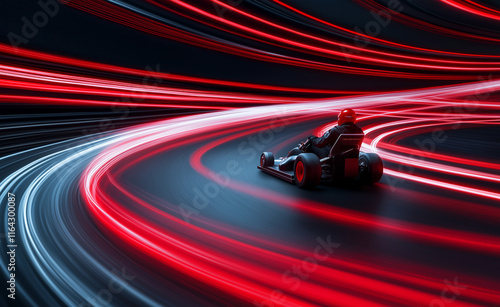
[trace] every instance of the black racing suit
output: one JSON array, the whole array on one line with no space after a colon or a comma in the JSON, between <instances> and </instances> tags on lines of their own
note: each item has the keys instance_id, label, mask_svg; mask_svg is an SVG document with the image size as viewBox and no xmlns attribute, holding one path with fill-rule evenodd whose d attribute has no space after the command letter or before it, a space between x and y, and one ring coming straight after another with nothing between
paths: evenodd
<instances>
[{"instance_id":1,"label":"black racing suit","mask_svg":"<svg viewBox=\"0 0 500 307\"><path fill-rule=\"evenodd\" d=\"M293 170L294 161L297 156L298 155L303 152L308 152L310 151L317 155L320 159L324 158L328 156L332 146L337 140L340 135L345 133L352 134L362 134L363 132L361 128L352 123L346 123L337 126L324 133L323 137L315 137L313 136L309 137L310 143L311 141L311 146L307 149L302 150L297 147L293 148L288 154L282 161L279 165L279 169L283 171L289 171Z\"/></svg>"},{"instance_id":2,"label":"black racing suit","mask_svg":"<svg viewBox=\"0 0 500 307\"><path fill-rule=\"evenodd\" d=\"M320 159L328 156L332 146L337 140L340 134L362 134L363 130L353 123L347 122L346 123L334 127L328 131L324 133L322 137L315 137L311 138L312 144L311 151L317 155Z\"/></svg>"}]
</instances>

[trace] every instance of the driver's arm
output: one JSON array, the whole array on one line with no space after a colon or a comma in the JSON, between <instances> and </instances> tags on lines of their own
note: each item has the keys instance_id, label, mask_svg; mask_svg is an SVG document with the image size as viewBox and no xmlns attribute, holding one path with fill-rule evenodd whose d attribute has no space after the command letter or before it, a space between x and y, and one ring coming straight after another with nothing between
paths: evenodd
<instances>
[{"instance_id":1,"label":"driver's arm","mask_svg":"<svg viewBox=\"0 0 500 307\"><path fill-rule=\"evenodd\" d=\"M313 145L319 148L321 148L329 144L333 144L336 141L340 134L337 128L338 127L335 127L329 130L330 131L325 132L323 136L315 139L313 141Z\"/></svg>"}]
</instances>

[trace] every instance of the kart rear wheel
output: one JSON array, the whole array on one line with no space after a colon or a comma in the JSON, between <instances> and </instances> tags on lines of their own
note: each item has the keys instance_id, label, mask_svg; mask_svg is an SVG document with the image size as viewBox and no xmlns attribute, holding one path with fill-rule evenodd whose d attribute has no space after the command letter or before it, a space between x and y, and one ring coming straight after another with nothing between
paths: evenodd
<instances>
[{"instance_id":1,"label":"kart rear wheel","mask_svg":"<svg viewBox=\"0 0 500 307\"><path fill-rule=\"evenodd\" d=\"M260 166L263 167L269 167L274 165L274 158L273 153L269 152L264 152L261 154L260 161Z\"/></svg>"},{"instance_id":2,"label":"kart rear wheel","mask_svg":"<svg viewBox=\"0 0 500 307\"><path fill-rule=\"evenodd\" d=\"M298 155L295 161L294 168L294 178L296 185L302 188L312 188L319 184L321 177L322 173L321 164L318 156L312 153L303 153Z\"/></svg>"},{"instance_id":3,"label":"kart rear wheel","mask_svg":"<svg viewBox=\"0 0 500 307\"><path fill-rule=\"evenodd\" d=\"M359 157L360 177L361 181L365 183L369 183L370 184L378 182L381 178L383 174L383 163L381 159L377 154L373 153L360 153Z\"/></svg>"}]
</instances>

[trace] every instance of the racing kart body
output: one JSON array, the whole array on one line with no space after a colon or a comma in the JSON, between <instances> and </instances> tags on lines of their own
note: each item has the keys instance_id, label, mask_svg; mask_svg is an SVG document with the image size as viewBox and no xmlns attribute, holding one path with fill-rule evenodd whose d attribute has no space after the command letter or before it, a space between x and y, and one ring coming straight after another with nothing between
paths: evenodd
<instances>
[{"instance_id":1,"label":"racing kart body","mask_svg":"<svg viewBox=\"0 0 500 307\"><path fill-rule=\"evenodd\" d=\"M383 173L383 165L382 161L378 155L374 153L360 153L360 148L365 134L341 134L331 148L327 157L321 159L315 154L311 152L311 139L307 140L292 150L287 158L274 159L274 155L270 152L265 152L261 154L259 169L274 176L295 184L302 188L313 188L321 182L331 182L335 181L356 179L360 180L364 183L374 183L379 181Z\"/></svg>"}]
</instances>

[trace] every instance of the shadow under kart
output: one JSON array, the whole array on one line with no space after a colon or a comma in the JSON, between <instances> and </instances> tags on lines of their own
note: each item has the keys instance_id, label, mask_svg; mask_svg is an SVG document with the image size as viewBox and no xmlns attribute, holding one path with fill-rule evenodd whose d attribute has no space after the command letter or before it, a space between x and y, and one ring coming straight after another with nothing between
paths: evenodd
<instances>
[{"instance_id":1,"label":"shadow under kart","mask_svg":"<svg viewBox=\"0 0 500 307\"><path fill-rule=\"evenodd\" d=\"M320 159L316 154L309 152L311 144L309 139L299 145L299 147L292 150L289 157L275 160L274 155L270 152L263 152L260 159L259 169L267 173L284 180L293 183L302 188L313 188L321 182L332 182L342 180L348 180L357 179L364 183L372 184L379 181L383 174L383 162L377 154L373 153L360 153L360 149L364 136L363 134L341 134L331 149L327 157Z\"/></svg>"}]
</instances>

